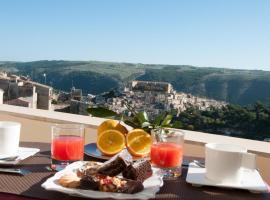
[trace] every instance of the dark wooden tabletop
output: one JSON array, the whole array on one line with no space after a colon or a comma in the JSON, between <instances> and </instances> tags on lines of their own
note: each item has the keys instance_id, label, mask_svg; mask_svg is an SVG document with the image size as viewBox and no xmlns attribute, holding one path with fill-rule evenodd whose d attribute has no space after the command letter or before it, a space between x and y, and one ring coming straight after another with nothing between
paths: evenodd
<instances>
[{"instance_id":1,"label":"dark wooden tabletop","mask_svg":"<svg viewBox=\"0 0 270 200\"><path fill-rule=\"evenodd\" d=\"M50 144L44 143L21 143L20 146L41 148L41 152L30 158L25 160L21 163L20 167L28 169L32 171L32 173L25 176L19 176L8 174L0 174L0 199L11 200L33 200L37 199L58 200L85 200L85 198L72 197L68 195L57 192L47 191L40 186L47 178L52 176L55 173L49 170L50 160ZM156 196L157 199L175 200L173 199L189 200L198 199L202 200L206 199L224 200L233 200L231 199L241 200L270 199L270 193L258 194L248 192L250 191L230 189L224 189L213 187L194 187L185 181L187 169L183 167L183 174L179 179L172 181L165 181L164 185ZM85 156L85 160L93 160L91 157ZM192 158L185 157L187 160Z\"/></svg>"}]
</instances>

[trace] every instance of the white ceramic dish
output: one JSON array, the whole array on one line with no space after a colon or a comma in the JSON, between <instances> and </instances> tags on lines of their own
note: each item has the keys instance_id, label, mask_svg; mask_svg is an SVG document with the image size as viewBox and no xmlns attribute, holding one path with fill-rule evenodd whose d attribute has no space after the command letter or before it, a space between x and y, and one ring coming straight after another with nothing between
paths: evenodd
<instances>
[{"instance_id":1,"label":"white ceramic dish","mask_svg":"<svg viewBox=\"0 0 270 200\"><path fill-rule=\"evenodd\" d=\"M153 169L153 174L151 177L144 181L143 186L144 184L144 190L138 193L133 194L115 193L108 192L104 192L89 190L85 190L69 188L63 187L57 183L57 180L64 174L66 174L74 171L82 166L84 162L82 161L78 161L69 165L63 170L58 172L52 177L46 180L41 186L47 190L49 190L56 191L68 194L74 196L99 199L105 198L122 199L147 199L154 198L156 193L158 192L163 183L162 176L161 178L158 174L158 169Z\"/></svg>"},{"instance_id":2,"label":"white ceramic dish","mask_svg":"<svg viewBox=\"0 0 270 200\"><path fill-rule=\"evenodd\" d=\"M12 165L16 165L20 163L20 161L21 161L29 157L34 155L40 151L40 149L34 148L23 147L19 147L18 150L17 154L13 156L18 156L15 160L11 161L0 160L0 165L8 165L6 166ZM0 155L0 159L1 158L7 157L4 155Z\"/></svg>"},{"instance_id":3,"label":"white ceramic dish","mask_svg":"<svg viewBox=\"0 0 270 200\"><path fill-rule=\"evenodd\" d=\"M256 170L249 170L245 172L246 174L244 175L245 179L240 182L223 183L221 182L218 183L211 180L207 179L205 175L206 173L206 169L198 166L194 163L190 163L189 165L188 172L186 179L186 181L194 186L213 186L227 188L241 189L248 190L251 192L257 193L268 192L268 189L266 185L262 179L258 171Z\"/></svg>"}]
</instances>

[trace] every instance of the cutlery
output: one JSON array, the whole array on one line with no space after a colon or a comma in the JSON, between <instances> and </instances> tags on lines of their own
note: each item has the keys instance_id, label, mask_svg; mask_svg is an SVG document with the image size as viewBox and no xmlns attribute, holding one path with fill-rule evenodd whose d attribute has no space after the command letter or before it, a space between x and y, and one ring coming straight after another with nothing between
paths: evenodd
<instances>
[{"instance_id":1,"label":"cutlery","mask_svg":"<svg viewBox=\"0 0 270 200\"><path fill-rule=\"evenodd\" d=\"M183 160L182 165L182 167L189 167L189 161L187 160Z\"/></svg>"},{"instance_id":2,"label":"cutlery","mask_svg":"<svg viewBox=\"0 0 270 200\"><path fill-rule=\"evenodd\" d=\"M12 168L0 168L0 174L2 172L6 173L10 173L23 175L23 176L28 174L32 172L31 171L24 169L20 169L16 168L18 169L14 168L16 169Z\"/></svg>"},{"instance_id":3,"label":"cutlery","mask_svg":"<svg viewBox=\"0 0 270 200\"><path fill-rule=\"evenodd\" d=\"M193 160L193 164L194 163L198 166L202 168L205 168L205 163L201 161L195 160Z\"/></svg>"},{"instance_id":4,"label":"cutlery","mask_svg":"<svg viewBox=\"0 0 270 200\"><path fill-rule=\"evenodd\" d=\"M0 161L14 161L19 157L17 156L12 156L8 157L0 158Z\"/></svg>"},{"instance_id":5,"label":"cutlery","mask_svg":"<svg viewBox=\"0 0 270 200\"><path fill-rule=\"evenodd\" d=\"M203 161L194 160L190 162L191 161L185 160L183 160L182 167L189 167L189 164L193 162L194 163L198 166L202 168L205 168L205 165Z\"/></svg>"}]
</instances>

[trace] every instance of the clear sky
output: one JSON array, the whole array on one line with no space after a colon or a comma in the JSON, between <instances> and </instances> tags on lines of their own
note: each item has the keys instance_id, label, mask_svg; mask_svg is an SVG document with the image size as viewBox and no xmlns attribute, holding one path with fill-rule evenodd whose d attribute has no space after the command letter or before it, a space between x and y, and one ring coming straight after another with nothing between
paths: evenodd
<instances>
[{"instance_id":1,"label":"clear sky","mask_svg":"<svg viewBox=\"0 0 270 200\"><path fill-rule=\"evenodd\" d=\"M176 0L40 0L0 0L0 60L11 61L56 60L62 59L71 60L97 60L142 63L177 64L188 64L198 66L206 66L270 70L270 0L264 0Z\"/></svg>"}]
</instances>

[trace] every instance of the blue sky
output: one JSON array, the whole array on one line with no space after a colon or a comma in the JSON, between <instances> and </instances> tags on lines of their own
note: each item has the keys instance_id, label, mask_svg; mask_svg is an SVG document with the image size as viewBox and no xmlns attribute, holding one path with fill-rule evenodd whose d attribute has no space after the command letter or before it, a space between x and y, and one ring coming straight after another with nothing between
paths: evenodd
<instances>
[{"instance_id":1,"label":"blue sky","mask_svg":"<svg viewBox=\"0 0 270 200\"><path fill-rule=\"evenodd\" d=\"M251 0L161 0L58 0L0 0L0 60L8 60L13 61L54 60L64 59L69 60L95 60L142 63L177 64L188 64L198 66L206 66L270 70L270 1L266 0L255 1Z\"/></svg>"}]
</instances>

